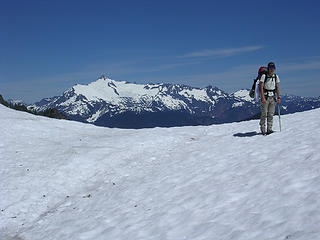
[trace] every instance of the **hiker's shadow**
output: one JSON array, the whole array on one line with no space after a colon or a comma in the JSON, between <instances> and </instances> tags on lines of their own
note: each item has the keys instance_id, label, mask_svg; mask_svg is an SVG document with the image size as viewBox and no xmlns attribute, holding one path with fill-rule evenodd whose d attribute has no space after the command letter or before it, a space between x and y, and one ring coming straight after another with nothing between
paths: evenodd
<instances>
[{"instance_id":1,"label":"hiker's shadow","mask_svg":"<svg viewBox=\"0 0 320 240\"><path fill-rule=\"evenodd\" d=\"M253 132L239 133L234 134L233 136L236 137L251 137L261 134L255 131Z\"/></svg>"}]
</instances>

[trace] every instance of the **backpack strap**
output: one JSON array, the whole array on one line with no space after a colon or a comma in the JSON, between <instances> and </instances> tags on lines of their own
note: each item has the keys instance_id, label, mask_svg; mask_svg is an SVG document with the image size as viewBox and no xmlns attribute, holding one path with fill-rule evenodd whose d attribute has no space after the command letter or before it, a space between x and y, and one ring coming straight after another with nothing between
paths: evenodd
<instances>
[{"instance_id":1,"label":"backpack strap","mask_svg":"<svg viewBox=\"0 0 320 240\"><path fill-rule=\"evenodd\" d=\"M276 74L272 75L274 76L268 77L268 74L265 74L265 81L263 82L266 82L266 80L271 78L272 79L270 80L275 79L275 84L276 86L277 79L277 75Z\"/></svg>"},{"instance_id":2,"label":"backpack strap","mask_svg":"<svg viewBox=\"0 0 320 240\"><path fill-rule=\"evenodd\" d=\"M277 87L276 83L277 81L277 76L276 74L272 75L274 76L268 77L268 74L266 74L265 77L265 83L266 81L266 80L271 78L272 79L270 80L275 79L275 89L273 90L268 90L264 88L263 91L264 89L264 94L266 97L267 100L268 96L268 92L273 92L274 96L276 95L276 91Z\"/></svg>"}]
</instances>

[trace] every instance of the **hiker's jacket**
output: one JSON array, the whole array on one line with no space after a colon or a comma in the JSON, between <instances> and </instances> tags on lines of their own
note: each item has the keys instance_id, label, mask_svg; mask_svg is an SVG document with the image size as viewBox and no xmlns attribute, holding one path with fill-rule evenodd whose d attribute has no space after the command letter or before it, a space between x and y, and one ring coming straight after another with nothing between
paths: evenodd
<instances>
[{"instance_id":1,"label":"hiker's jacket","mask_svg":"<svg viewBox=\"0 0 320 240\"><path fill-rule=\"evenodd\" d=\"M264 83L264 89L269 90L275 90L276 88L276 83L280 83L280 80L278 75L273 74L273 76L272 77L268 76L266 80L266 76L267 75L263 74L260 79L260 82L263 83Z\"/></svg>"}]
</instances>

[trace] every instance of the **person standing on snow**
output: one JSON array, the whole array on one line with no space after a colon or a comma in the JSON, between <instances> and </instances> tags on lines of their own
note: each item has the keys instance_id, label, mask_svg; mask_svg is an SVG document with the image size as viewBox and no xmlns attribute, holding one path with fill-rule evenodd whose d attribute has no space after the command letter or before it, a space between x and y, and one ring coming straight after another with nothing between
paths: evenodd
<instances>
[{"instance_id":1,"label":"person standing on snow","mask_svg":"<svg viewBox=\"0 0 320 240\"><path fill-rule=\"evenodd\" d=\"M268 73L261 76L260 83L261 108L260 129L262 134L264 135L273 133L272 127L273 125L273 118L275 111L275 107L276 103L280 104L279 77L275 74L275 70L276 68L274 63L270 62L268 65ZM267 119L267 133L266 130L266 117ZM277 94L277 99L276 97Z\"/></svg>"}]
</instances>

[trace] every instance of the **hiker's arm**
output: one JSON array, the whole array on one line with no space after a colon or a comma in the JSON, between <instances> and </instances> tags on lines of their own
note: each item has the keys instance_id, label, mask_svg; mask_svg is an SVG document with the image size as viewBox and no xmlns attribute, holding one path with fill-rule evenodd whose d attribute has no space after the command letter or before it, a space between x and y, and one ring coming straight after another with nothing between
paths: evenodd
<instances>
[{"instance_id":1,"label":"hiker's arm","mask_svg":"<svg viewBox=\"0 0 320 240\"><path fill-rule=\"evenodd\" d=\"M279 87L279 83L276 83L276 87L277 99L277 103L280 104L280 94Z\"/></svg>"},{"instance_id":2,"label":"hiker's arm","mask_svg":"<svg viewBox=\"0 0 320 240\"><path fill-rule=\"evenodd\" d=\"M264 105L266 102L266 100L264 94L264 82L260 82L260 91L261 101Z\"/></svg>"}]
</instances>

